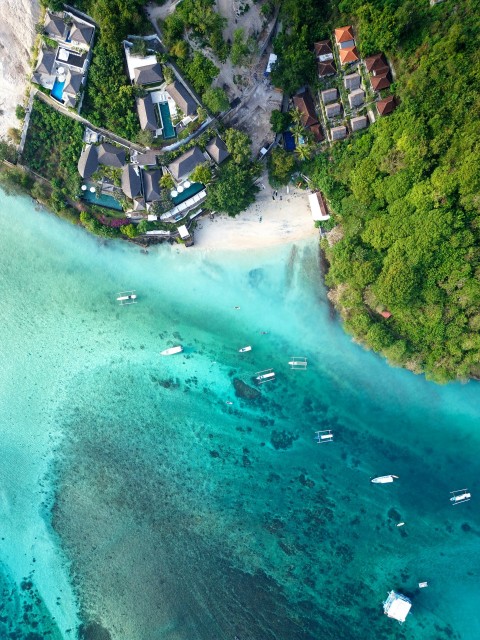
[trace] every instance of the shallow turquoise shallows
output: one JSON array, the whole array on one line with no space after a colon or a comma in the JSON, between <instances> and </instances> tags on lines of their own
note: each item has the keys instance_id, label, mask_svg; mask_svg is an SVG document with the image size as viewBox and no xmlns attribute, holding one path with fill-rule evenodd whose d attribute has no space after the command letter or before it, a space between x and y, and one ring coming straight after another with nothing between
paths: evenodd
<instances>
[{"instance_id":1,"label":"shallow turquoise shallows","mask_svg":"<svg viewBox=\"0 0 480 640\"><path fill-rule=\"evenodd\" d=\"M477 640L480 636L480 482L478 456L480 445L479 384L438 386L388 364L351 341L329 308L321 282L318 249L314 242L260 252L206 253L198 248L159 247L144 254L135 246L100 240L34 207L28 199L0 196L0 260L2 351L0 386L1 485L0 584L2 591L0 638L33 631L41 638L75 638L80 616L109 630L113 640L349 640L354 639ZM391 588L411 598L413 608L403 627L383 614L382 604ZM277 380L260 386L258 398L243 398L255 373L272 367ZM449 491L469 488L472 501L453 507ZM135 288L139 303L119 307L117 293ZM287 364L293 355L308 358L307 371L292 371ZM332 429L334 442L315 444L315 431ZM398 474L393 484L371 484L371 476ZM181 343L184 353L162 358L160 350ZM237 352L249 344L251 352Z\"/></svg>"}]
</instances>

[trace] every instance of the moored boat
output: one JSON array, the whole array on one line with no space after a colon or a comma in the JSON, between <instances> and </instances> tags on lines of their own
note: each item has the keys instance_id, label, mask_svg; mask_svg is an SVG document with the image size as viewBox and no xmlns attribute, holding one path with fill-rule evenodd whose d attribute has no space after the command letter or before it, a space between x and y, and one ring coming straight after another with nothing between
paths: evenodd
<instances>
[{"instance_id":1,"label":"moored boat","mask_svg":"<svg viewBox=\"0 0 480 640\"><path fill-rule=\"evenodd\" d=\"M268 369L263 371L257 372L255 376L254 377L254 381L258 384L262 384L275 379L275 373L272 369Z\"/></svg>"},{"instance_id":2,"label":"moored boat","mask_svg":"<svg viewBox=\"0 0 480 640\"><path fill-rule=\"evenodd\" d=\"M240 354L241 353L248 352L252 350L252 347L250 346L246 346L239 349Z\"/></svg>"},{"instance_id":3,"label":"moored boat","mask_svg":"<svg viewBox=\"0 0 480 640\"><path fill-rule=\"evenodd\" d=\"M462 490L451 491L452 496L450 500L454 506L455 505L471 500L471 493L466 489L462 489Z\"/></svg>"},{"instance_id":4,"label":"moored boat","mask_svg":"<svg viewBox=\"0 0 480 640\"><path fill-rule=\"evenodd\" d=\"M384 476L381 476L370 479L372 483L378 483L382 484L386 483L390 483L399 478L398 476L394 475L388 475Z\"/></svg>"},{"instance_id":5,"label":"moored boat","mask_svg":"<svg viewBox=\"0 0 480 640\"><path fill-rule=\"evenodd\" d=\"M183 352L183 347L179 345L169 348L168 348L160 352L160 355L165 356L173 355L179 353Z\"/></svg>"}]
</instances>

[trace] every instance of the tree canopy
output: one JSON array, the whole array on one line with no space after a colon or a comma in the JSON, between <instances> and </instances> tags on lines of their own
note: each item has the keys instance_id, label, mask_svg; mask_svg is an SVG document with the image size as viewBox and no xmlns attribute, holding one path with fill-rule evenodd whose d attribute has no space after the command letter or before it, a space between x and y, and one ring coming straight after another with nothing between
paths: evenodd
<instances>
[{"instance_id":1,"label":"tree canopy","mask_svg":"<svg viewBox=\"0 0 480 640\"><path fill-rule=\"evenodd\" d=\"M218 179L209 188L207 195L206 205L210 210L215 211L224 212L231 216L235 216L245 209L255 201L255 195L259 189L253 182L255 175L250 167L236 164L232 161L228 161L220 170Z\"/></svg>"},{"instance_id":2,"label":"tree canopy","mask_svg":"<svg viewBox=\"0 0 480 640\"><path fill-rule=\"evenodd\" d=\"M474 0L466 0L460 5L441 4L437 7L396 0L388 4L378 1L343 0L341 8L355 12L360 21L359 43L369 53L384 49L396 68L396 92L401 104L392 115L380 119L366 131L338 144L309 163L308 171L315 186L324 192L342 230L343 238L325 251L330 265L326 283L333 288L348 330L368 345L384 354L392 361L439 381L480 375L480 153L480 112L476 93L480 71L477 38L480 31L480 19ZM382 27L377 30L380 11Z\"/></svg>"}]
</instances>

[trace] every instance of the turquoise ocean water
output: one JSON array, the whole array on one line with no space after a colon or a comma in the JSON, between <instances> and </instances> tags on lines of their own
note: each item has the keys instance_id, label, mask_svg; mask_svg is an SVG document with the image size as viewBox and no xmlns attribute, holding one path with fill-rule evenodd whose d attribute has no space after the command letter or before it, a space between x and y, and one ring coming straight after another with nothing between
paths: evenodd
<instances>
[{"instance_id":1,"label":"turquoise ocean water","mask_svg":"<svg viewBox=\"0 0 480 640\"><path fill-rule=\"evenodd\" d=\"M0 262L1 306L0 431L2 447L0 494L0 638L76 638L79 621L90 622L87 637L102 638L101 625L117 640L238 640L476 639L480 637L479 401L479 383L440 387L388 364L351 341L329 308L321 282L318 249L313 242L258 252L215 253L164 247L142 254L137 247L102 242L34 207L29 200L0 195ZM412 597L412 613L402 627L382 614L382 602L391 588ZM277 372L277 381L262 386L256 399L237 397L234 380L250 383L254 372L271 367ZM474 497L469 503L451 507L448 492L467 486ZM139 304L119 308L115 293L136 288ZM334 443L318 446L313 439L317 429L333 429ZM293 372L286 364L292 355L308 357L308 370ZM394 485L372 486L370 477L392 473L401 477ZM185 353L168 358L158 356L161 349L181 343ZM244 345L252 345L251 353L237 353ZM418 582L427 580L430 587L419 591Z\"/></svg>"}]
</instances>

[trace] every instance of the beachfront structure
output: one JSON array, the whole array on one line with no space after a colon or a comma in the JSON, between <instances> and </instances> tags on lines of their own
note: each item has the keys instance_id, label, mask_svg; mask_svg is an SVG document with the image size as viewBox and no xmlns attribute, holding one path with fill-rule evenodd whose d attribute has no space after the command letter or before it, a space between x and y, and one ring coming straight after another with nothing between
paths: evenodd
<instances>
[{"instance_id":1,"label":"beachfront structure","mask_svg":"<svg viewBox=\"0 0 480 640\"><path fill-rule=\"evenodd\" d=\"M330 130L331 140L334 141L338 140L343 139L347 136L347 130L345 126L337 126L339 127L335 127Z\"/></svg>"},{"instance_id":2,"label":"beachfront structure","mask_svg":"<svg viewBox=\"0 0 480 640\"><path fill-rule=\"evenodd\" d=\"M348 94L348 96L349 104L351 108L359 107L360 106L364 103L365 99L365 92L361 89L357 89Z\"/></svg>"},{"instance_id":3,"label":"beachfront structure","mask_svg":"<svg viewBox=\"0 0 480 640\"><path fill-rule=\"evenodd\" d=\"M97 171L99 162L98 161L98 154L97 147L91 144L87 144L82 151L77 165L79 173L83 179L88 179Z\"/></svg>"},{"instance_id":4,"label":"beachfront structure","mask_svg":"<svg viewBox=\"0 0 480 640\"><path fill-rule=\"evenodd\" d=\"M393 112L397 106L396 102L395 97L391 95L384 99L376 102L376 106L379 114L381 116L387 115Z\"/></svg>"},{"instance_id":5,"label":"beachfront structure","mask_svg":"<svg viewBox=\"0 0 480 640\"><path fill-rule=\"evenodd\" d=\"M142 196L142 187L140 175L140 167L131 164L127 164L123 167L121 183L123 193L130 199L134 199Z\"/></svg>"},{"instance_id":6,"label":"beachfront structure","mask_svg":"<svg viewBox=\"0 0 480 640\"><path fill-rule=\"evenodd\" d=\"M187 225L180 225L178 228L178 232L180 237L184 243L186 247L192 246L194 243L193 239L188 230L186 226Z\"/></svg>"},{"instance_id":7,"label":"beachfront structure","mask_svg":"<svg viewBox=\"0 0 480 640\"><path fill-rule=\"evenodd\" d=\"M335 88L329 88L331 89L326 89L321 92L321 97L324 104L326 104L337 101L338 95L338 90Z\"/></svg>"},{"instance_id":8,"label":"beachfront structure","mask_svg":"<svg viewBox=\"0 0 480 640\"><path fill-rule=\"evenodd\" d=\"M412 606L411 602L407 597L392 590L388 595L387 599L383 604L384 612L387 616L396 620L401 624L404 622Z\"/></svg>"},{"instance_id":9,"label":"beachfront structure","mask_svg":"<svg viewBox=\"0 0 480 640\"><path fill-rule=\"evenodd\" d=\"M206 151L208 154L217 165L221 164L230 155L226 146L222 139L217 135L209 141L206 147Z\"/></svg>"},{"instance_id":10,"label":"beachfront structure","mask_svg":"<svg viewBox=\"0 0 480 640\"><path fill-rule=\"evenodd\" d=\"M206 157L202 152L199 147L196 146L187 151L171 163L167 168L176 182L181 182L189 176L198 165L202 164L206 161Z\"/></svg>"},{"instance_id":11,"label":"beachfront structure","mask_svg":"<svg viewBox=\"0 0 480 640\"><path fill-rule=\"evenodd\" d=\"M355 90L360 88L361 82L361 76L357 73L353 73L344 76L344 83L345 89L346 89L350 91Z\"/></svg>"},{"instance_id":12,"label":"beachfront structure","mask_svg":"<svg viewBox=\"0 0 480 640\"><path fill-rule=\"evenodd\" d=\"M341 106L340 103L336 102L325 106L326 117L330 119L340 114L341 110Z\"/></svg>"},{"instance_id":13,"label":"beachfront structure","mask_svg":"<svg viewBox=\"0 0 480 640\"><path fill-rule=\"evenodd\" d=\"M366 128L368 124L368 120L367 116L359 116L355 117L350 120L350 124L352 132L353 132Z\"/></svg>"},{"instance_id":14,"label":"beachfront structure","mask_svg":"<svg viewBox=\"0 0 480 640\"><path fill-rule=\"evenodd\" d=\"M330 216L327 209L325 201L321 192L318 191L313 193L309 194L308 198L313 220L316 221L324 221L329 220Z\"/></svg>"},{"instance_id":15,"label":"beachfront structure","mask_svg":"<svg viewBox=\"0 0 480 640\"><path fill-rule=\"evenodd\" d=\"M104 142L97 147L98 153L98 162L103 165L108 166L119 168L123 167L125 163L126 159L126 153L124 148L118 147L113 145L109 143Z\"/></svg>"}]
</instances>

